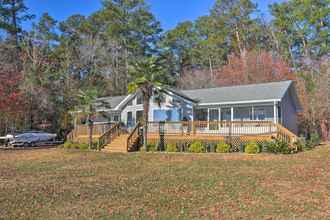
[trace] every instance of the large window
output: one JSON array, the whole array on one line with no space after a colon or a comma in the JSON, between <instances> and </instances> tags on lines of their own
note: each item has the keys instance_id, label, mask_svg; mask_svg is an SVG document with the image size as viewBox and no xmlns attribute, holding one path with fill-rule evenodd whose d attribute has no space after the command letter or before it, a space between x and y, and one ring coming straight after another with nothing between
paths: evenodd
<instances>
[{"instance_id":1,"label":"large window","mask_svg":"<svg viewBox=\"0 0 330 220\"><path fill-rule=\"evenodd\" d=\"M153 120L157 122L162 121L178 121L182 120L181 117L181 109L177 108L172 108L174 109L167 110L157 109L159 110L154 110L153 115Z\"/></svg>"},{"instance_id":2,"label":"large window","mask_svg":"<svg viewBox=\"0 0 330 220\"><path fill-rule=\"evenodd\" d=\"M257 120L261 120L272 121L274 116L274 107L272 106L257 106L259 107L254 107L254 119Z\"/></svg>"},{"instance_id":3,"label":"large window","mask_svg":"<svg viewBox=\"0 0 330 220\"><path fill-rule=\"evenodd\" d=\"M119 122L119 115L114 115L113 118L114 123L115 122Z\"/></svg>"},{"instance_id":4,"label":"large window","mask_svg":"<svg viewBox=\"0 0 330 220\"><path fill-rule=\"evenodd\" d=\"M208 109L196 109L195 111L195 115L194 119L197 121L207 121L208 119Z\"/></svg>"},{"instance_id":5,"label":"large window","mask_svg":"<svg viewBox=\"0 0 330 220\"><path fill-rule=\"evenodd\" d=\"M235 108L234 109L234 120L238 121L242 121L251 120L253 119L252 112L252 107L237 107Z\"/></svg>"},{"instance_id":6,"label":"large window","mask_svg":"<svg viewBox=\"0 0 330 220\"><path fill-rule=\"evenodd\" d=\"M129 127L133 126L133 113L131 112L127 112L127 124Z\"/></svg>"},{"instance_id":7,"label":"large window","mask_svg":"<svg viewBox=\"0 0 330 220\"><path fill-rule=\"evenodd\" d=\"M143 120L143 111L137 111L136 114L136 123L144 121Z\"/></svg>"},{"instance_id":8,"label":"large window","mask_svg":"<svg viewBox=\"0 0 330 220\"><path fill-rule=\"evenodd\" d=\"M221 121L230 121L231 119L231 108L221 108Z\"/></svg>"},{"instance_id":9,"label":"large window","mask_svg":"<svg viewBox=\"0 0 330 220\"><path fill-rule=\"evenodd\" d=\"M143 104L143 99L142 95L137 95L137 97L136 104L139 105Z\"/></svg>"},{"instance_id":10,"label":"large window","mask_svg":"<svg viewBox=\"0 0 330 220\"><path fill-rule=\"evenodd\" d=\"M212 130L218 130L219 128L219 124L215 122L218 122L219 120L219 109L210 109L209 112L209 121L212 123L209 123L209 129Z\"/></svg>"}]
</instances>

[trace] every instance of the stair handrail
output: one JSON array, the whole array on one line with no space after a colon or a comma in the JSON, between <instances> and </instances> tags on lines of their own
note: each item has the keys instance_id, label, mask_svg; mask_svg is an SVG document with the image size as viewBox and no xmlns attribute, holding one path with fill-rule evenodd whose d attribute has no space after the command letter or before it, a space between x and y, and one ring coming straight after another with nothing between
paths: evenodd
<instances>
[{"instance_id":1,"label":"stair handrail","mask_svg":"<svg viewBox=\"0 0 330 220\"><path fill-rule=\"evenodd\" d=\"M112 127L99 137L98 141L98 145L99 151L107 145L111 143L116 137L120 136L121 130L121 128L120 123L117 123L112 126Z\"/></svg>"},{"instance_id":2,"label":"stair handrail","mask_svg":"<svg viewBox=\"0 0 330 220\"><path fill-rule=\"evenodd\" d=\"M75 140L75 130L74 129L70 131L66 136L66 140L72 142Z\"/></svg>"},{"instance_id":3,"label":"stair handrail","mask_svg":"<svg viewBox=\"0 0 330 220\"><path fill-rule=\"evenodd\" d=\"M293 143L297 142L298 138L298 136L280 124L276 123L278 124L275 124L277 129L277 138L278 138L289 143L289 144L293 144Z\"/></svg>"},{"instance_id":4,"label":"stair handrail","mask_svg":"<svg viewBox=\"0 0 330 220\"><path fill-rule=\"evenodd\" d=\"M138 122L130 134L127 139L127 152L137 151L139 146L138 146L141 139L140 129L142 125L142 123L140 122Z\"/></svg>"}]
</instances>

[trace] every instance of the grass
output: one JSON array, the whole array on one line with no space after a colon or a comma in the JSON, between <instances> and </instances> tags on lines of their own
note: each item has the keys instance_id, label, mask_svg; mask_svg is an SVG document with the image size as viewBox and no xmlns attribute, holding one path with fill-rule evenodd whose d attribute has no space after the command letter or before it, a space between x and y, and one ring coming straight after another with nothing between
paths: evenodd
<instances>
[{"instance_id":1,"label":"grass","mask_svg":"<svg viewBox=\"0 0 330 220\"><path fill-rule=\"evenodd\" d=\"M313 219L321 219L330 218L330 144L314 150L294 155L270 155L266 154L256 155L232 154L148 154L144 153L136 154L110 154L90 152L70 151L55 149L28 151L0 151L0 219L163 219Z\"/></svg>"}]
</instances>

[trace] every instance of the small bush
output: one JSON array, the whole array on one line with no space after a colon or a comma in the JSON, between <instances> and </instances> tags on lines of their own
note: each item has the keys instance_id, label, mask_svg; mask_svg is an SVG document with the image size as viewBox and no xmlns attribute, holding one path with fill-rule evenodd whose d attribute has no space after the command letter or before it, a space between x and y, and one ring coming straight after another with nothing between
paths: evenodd
<instances>
[{"instance_id":1,"label":"small bush","mask_svg":"<svg viewBox=\"0 0 330 220\"><path fill-rule=\"evenodd\" d=\"M166 152L177 152L177 148L176 144L167 144L166 147Z\"/></svg>"},{"instance_id":2,"label":"small bush","mask_svg":"<svg viewBox=\"0 0 330 220\"><path fill-rule=\"evenodd\" d=\"M245 148L245 152L249 154L256 154L260 152L260 150L259 145L255 142L251 142L247 144Z\"/></svg>"},{"instance_id":3,"label":"small bush","mask_svg":"<svg viewBox=\"0 0 330 220\"><path fill-rule=\"evenodd\" d=\"M296 151L300 152L304 150L306 150L306 141L304 139L300 138L294 143L294 147L298 150Z\"/></svg>"},{"instance_id":4,"label":"small bush","mask_svg":"<svg viewBox=\"0 0 330 220\"><path fill-rule=\"evenodd\" d=\"M89 148L89 144L81 143L83 144L79 144L77 145L78 149L83 150L88 150Z\"/></svg>"},{"instance_id":5,"label":"small bush","mask_svg":"<svg viewBox=\"0 0 330 220\"><path fill-rule=\"evenodd\" d=\"M294 153L296 152L294 148L291 148L287 142L279 140L273 140L275 141L268 142L266 146L267 147L267 151L271 153L280 154L278 153L285 154L289 154Z\"/></svg>"},{"instance_id":6,"label":"small bush","mask_svg":"<svg viewBox=\"0 0 330 220\"><path fill-rule=\"evenodd\" d=\"M195 142L191 144L189 148L189 152L194 153L200 153L205 152L205 148L204 145L200 142Z\"/></svg>"},{"instance_id":7,"label":"small bush","mask_svg":"<svg viewBox=\"0 0 330 220\"><path fill-rule=\"evenodd\" d=\"M310 142L312 143L313 147L319 145L321 141L320 138L319 134L316 132L315 132L311 134L310 137Z\"/></svg>"},{"instance_id":8,"label":"small bush","mask_svg":"<svg viewBox=\"0 0 330 220\"><path fill-rule=\"evenodd\" d=\"M155 144L148 144L147 149L148 152L156 152L157 150L157 148Z\"/></svg>"},{"instance_id":9,"label":"small bush","mask_svg":"<svg viewBox=\"0 0 330 220\"><path fill-rule=\"evenodd\" d=\"M68 141L67 143L66 141L63 147L66 149L71 149L84 150L88 150L89 148L89 144L79 143L73 143Z\"/></svg>"},{"instance_id":10,"label":"small bush","mask_svg":"<svg viewBox=\"0 0 330 220\"><path fill-rule=\"evenodd\" d=\"M229 153L231 148L232 147L228 144L224 142L221 142L217 144L216 148L216 152L219 153Z\"/></svg>"},{"instance_id":11,"label":"small bush","mask_svg":"<svg viewBox=\"0 0 330 220\"><path fill-rule=\"evenodd\" d=\"M72 142L68 141L66 141L63 146L65 149L70 149L72 146Z\"/></svg>"}]
</instances>

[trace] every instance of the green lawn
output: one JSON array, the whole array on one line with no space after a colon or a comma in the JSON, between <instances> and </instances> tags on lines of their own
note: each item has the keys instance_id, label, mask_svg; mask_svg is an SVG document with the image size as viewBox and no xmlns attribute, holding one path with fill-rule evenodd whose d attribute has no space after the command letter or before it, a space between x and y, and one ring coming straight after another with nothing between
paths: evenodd
<instances>
[{"instance_id":1,"label":"green lawn","mask_svg":"<svg viewBox=\"0 0 330 220\"><path fill-rule=\"evenodd\" d=\"M26 151L0 151L0 219L145 219L286 219L290 218L307 219L314 219L330 218L330 146L322 146L315 150L294 155L284 156L263 154L254 156L239 154L203 154L199 155L185 154L111 154L90 152L68 151L57 149Z\"/></svg>"}]
</instances>

